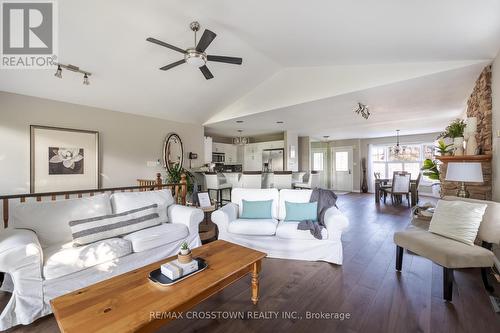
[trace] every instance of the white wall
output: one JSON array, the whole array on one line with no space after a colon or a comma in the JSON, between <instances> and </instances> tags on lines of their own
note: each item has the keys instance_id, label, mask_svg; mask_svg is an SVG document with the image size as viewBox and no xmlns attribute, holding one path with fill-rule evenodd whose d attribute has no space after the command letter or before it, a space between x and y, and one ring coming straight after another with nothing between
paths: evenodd
<instances>
[{"instance_id":1,"label":"white wall","mask_svg":"<svg viewBox=\"0 0 500 333\"><path fill-rule=\"evenodd\" d=\"M285 154L285 170L290 171L298 171L298 160L299 156L298 151L298 136L297 132L286 131L284 135L284 140L285 146L284 144ZM292 145L296 155L292 158L290 155L291 149Z\"/></svg>"},{"instance_id":2,"label":"white wall","mask_svg":"<svg viewBox=\"0 0 500 333\"><path fill-rule=\"evenodd\" d=\"M8 93L0 91L0 194L29 193L30 145L30 125L42 125L100 131L100 139L102 182L103 187L136 185L136 178L145 178L154 179L156 172L165 173L163 168L159 166L147 167L147 161L161 160L163 141L169 132L175 132L179 134L184 145L185 159L184 167L190 165L186 155L191 151L197 153L200 159L193 161L193 167L201 165L203 161L203 129L201 125L186 124L84 106Z\"/></svg>"},{"instance_id":3,"label":"white wall","mask_svg":"<svg viewBox=\"0 0 500 333\"><path fill-rule=\"evenodd\" d=\"M492 70L492 108L493 106L492 115L493 152L493 170L492 174L493 178L493 201L500 201L500 137L497 135L500 130L500 53L499 53L493 63Z\"/></svg>"}]
</instances>

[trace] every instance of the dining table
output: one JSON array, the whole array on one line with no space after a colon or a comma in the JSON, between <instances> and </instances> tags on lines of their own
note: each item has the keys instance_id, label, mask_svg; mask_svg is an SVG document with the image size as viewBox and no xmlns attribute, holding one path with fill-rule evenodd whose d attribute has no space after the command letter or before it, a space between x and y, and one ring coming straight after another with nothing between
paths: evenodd
<instances>
[{"instance_id":1,"label":"dining table","mask_svg":"<svg viewBox=\"0 0 500 333\"><path fill-rule=\"evenodd\" d=\"M380 203L381 191L382 187L386 186L387 188L392 181L392 179L386 178L377 178L379 179L375 179L375 203L379 204ZM418 204L418 193L417 188L416 179L412 179L411 181L410 179L410 204L412 207Z\"/></svg>"}]
</instances>

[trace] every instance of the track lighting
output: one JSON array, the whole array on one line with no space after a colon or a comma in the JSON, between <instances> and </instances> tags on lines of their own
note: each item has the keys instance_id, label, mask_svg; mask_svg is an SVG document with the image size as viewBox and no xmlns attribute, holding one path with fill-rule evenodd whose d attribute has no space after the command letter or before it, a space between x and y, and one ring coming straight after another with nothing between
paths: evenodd
<instances>
[{"instance_id":1,"label":"track lighting","mask_svg":"<svg viewBox=\"0 0 500 333\"><path fill-rule=\"evenodd\" d=\"M65 65L66 64L59 64L58 62L57 67L58 65L57 70L55 74L54 75L55 77L62 78L62 70L63 68L70 71L78 73L83 74L83 84L85 85L90 85L89 76L91 76L91 73L87 71L81 69L77 66L69 64Z\"/></svg>"},{"instance_id":2,"label":"track lighting","mask_svg":"<svg viewBox=\"0 0 500 333\"><path fill-rule=\"evenodd\" d=\"M60 65L59 64L56 72L54 75L54 76L58 78L62 78L62 69Z\"/></svg>"},{"instance_id":3,"label":"track lighting","mask_svg":"<svg viewBox=\"0 0 500 333\"><path fill-rule=\"evenodd\" d=\"M87 73L85 73L84 76L83 83L84 85L88 85L90 84L89 79Z\"/></svg>"}]
</instances>

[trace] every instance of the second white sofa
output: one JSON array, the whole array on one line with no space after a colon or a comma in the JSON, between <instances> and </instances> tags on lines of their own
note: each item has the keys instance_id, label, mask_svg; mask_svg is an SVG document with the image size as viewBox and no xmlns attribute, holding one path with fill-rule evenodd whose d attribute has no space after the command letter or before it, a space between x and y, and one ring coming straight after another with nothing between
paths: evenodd
<instances>
[{"instance_id":1,"label":"second white sofa","mask_svg":"<svg viewBox=\"0 0 500 333\"><path fill-rule=\"evenodd\" d=\"M212 221L217 224L219 232L218 238L267 253L267 257L316 261L324 261L336 264L342 264L342 248L341 237L342 233L348 226L348 219L335 207L329 208L325 215L325 227L322 232L322 240L317 239L307 230L297 230L298 222L290 221L284 221L286 215L285 202L308 203L313 190L296 190L284 189L280 191L276 189L249 189L237 188L232 190L231 203L224 206L212 214ZM239 218L242 212L242 200L255 201L272 200L272 219L243 219Z\"/></svg>"}]
</instances>

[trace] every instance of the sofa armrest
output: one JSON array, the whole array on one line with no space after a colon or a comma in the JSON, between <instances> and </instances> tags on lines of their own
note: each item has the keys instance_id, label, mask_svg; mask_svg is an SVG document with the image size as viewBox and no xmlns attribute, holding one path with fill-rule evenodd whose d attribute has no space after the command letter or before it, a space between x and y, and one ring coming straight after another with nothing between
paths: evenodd
<instances>
[{"instance_id":1,"label":"sofa armrest","mask_svg":"<svg viewBox=\"0 0 500 333\"><path fill-rule=\"evenodd\" d=\"M199 224L204 218L204 213L201 209L197 208L191 207L175 204L168 206L168 217L170 223L178 223L186 225L188 227L190 234L197 234L199 229Z\"/></svg>"},{"instance_id":2,"label":"sofa armrest","mask_svg":"<svg viewBox=\"0 0 500 333\"><path fill-rule=\"evenodd\" d=\"M13 285L9 286L13 291L10 301L4 308L0 317L0 330L2 331L19 324L27 325L40 317L44 310L43 285L42 267L43 261L43 253L38 239L36 235L33 231L25 229L8 229L0 232L0 271L9 274L9 280Z\"/></svg>"},{"instance_id":3,"label":"sofa armrest","mask_svg":"<svg viewBox=\"0 0 500 333\"><path fill-rule=\"evenodd\" d=\"M339 209L335 207L330 207L325 213L324 220L326 228L328 232L328 239L333 240L338 240L340 241L342 233L349 226L349 222L347 218Z\"/></svg>"},{"instance_id":4,"label":"sofa armrest","mask_svg":"<svg viewBox=\"0 0 500 333\"><path fill-rule=\"evenodd\" d=\"M220 208L216 211L212 213L211 218L214 223L218 226L219 233L222 232L227 232L228 227L229 223L237 219L238 213L238 205L234 203L229 203L224 206Z\"/></svg>"},{"instance_id":5,"label":"sofa armrest","mask_svg":"<svg viewBox=\"0 0 500 333\"><path fill-rule=\"evenodd\" d=\"M25 229L10 229L0 232L0 271L12 274L21 269L28 267L36 272L41 276L41 272L43 259L43 252L38 239L36 235L33 231Z\"/></svg>"}]
</instances>

